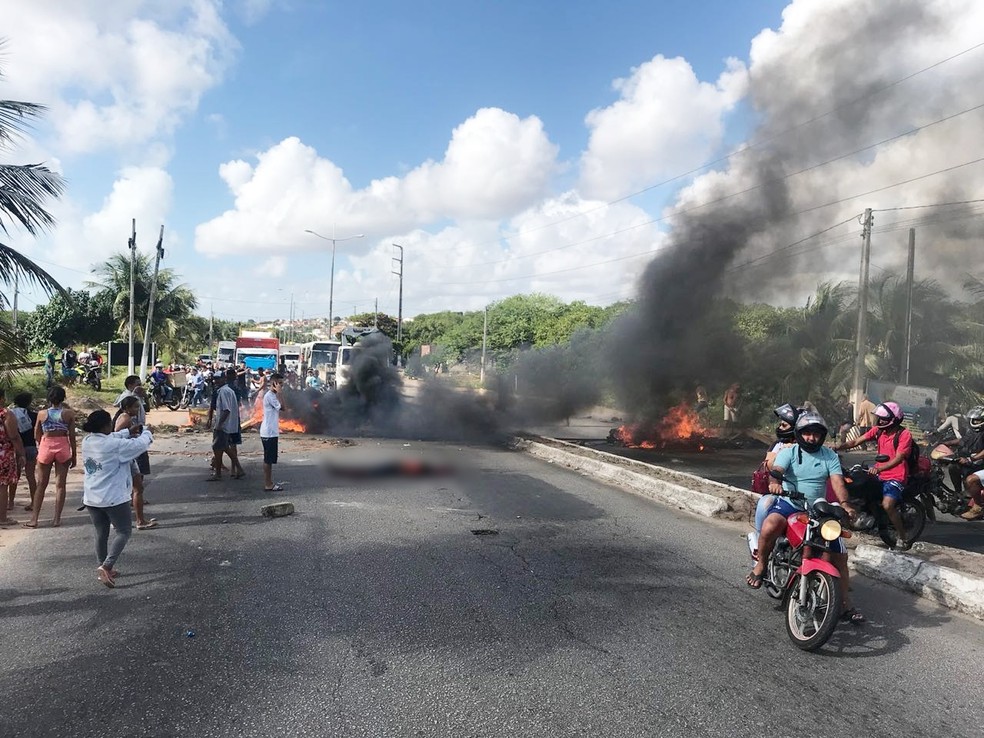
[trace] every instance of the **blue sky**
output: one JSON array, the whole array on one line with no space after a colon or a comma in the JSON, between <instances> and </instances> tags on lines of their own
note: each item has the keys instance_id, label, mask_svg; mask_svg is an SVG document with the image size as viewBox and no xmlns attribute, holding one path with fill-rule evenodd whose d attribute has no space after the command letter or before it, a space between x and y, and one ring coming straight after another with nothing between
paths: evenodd
<instances>
[{"instance_id":1,"label":"blue sky","mask_svg":"<svg viewBox=\"0 0 984 738\"><path fill-rule=\"evenodd\" d=\"M290 292L305 315L327 315L328 255L326 245L303 231L366 236L338 246L335 286L336 316L370 309L376 298L385 312L396 313L396 279L390 272L394 241L406 247L405 315L448 309L473 309L511 294L539 291L600 305L632 297L634 278L666 237L668 224L652 224L686 187L693 197L706 183L690 178L623 200L628 195L699 166L742 142L753 120L783 91L757 88L758 112L752 117L748 89L782 63L781 54L819 41L811 31L851 4L813 0L737 2L399 2L339 3L308 0L127 0L117 3L0 0L8 38L0 96L46 102L50 117L8 161L46 160L63 171L70 184L66 199L55 206L59 229L36 243L22 234L12 240L71 287L81 284L90 265L125 245L131 217L137 217L141 248L150 250L161 222L167 227L167 261L199 295L202 314L262 319L286 315ZM927 58L962 41L946 28L913 55ZM28 291L26 307L43 298ZM613 267L593 267L610 257Z\"/></svg>"}]
</instances>

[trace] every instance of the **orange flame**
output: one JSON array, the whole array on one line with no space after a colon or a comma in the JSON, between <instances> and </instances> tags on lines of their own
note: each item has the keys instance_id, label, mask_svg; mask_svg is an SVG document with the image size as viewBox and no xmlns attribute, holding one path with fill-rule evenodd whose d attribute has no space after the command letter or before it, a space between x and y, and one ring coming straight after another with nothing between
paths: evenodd
<instances>
[{"instance_id":1,"label":"orange flame","mask_svg":"<svg viewBox=\"0 0 984 738\"><path fill-rule=\"evenodd\" d=\"M622 425L612 433L614 439L627 447L647 449L664 448L668 442L677 441L700 440L705 434L705 430L693 409L688 404L681 404L671 409L664 418L653 426L647 426L642 424ZM704 443L697 443L697 450L704 451Z\"/></svg>"},{"instance_id":2,"label":"orange flame","mask_svg":"<svg viewBox=\"0 0 984 738\"><path fill-rule=\"evenodd\" d=\"M294 419L280 418L279 425L279 430L282 432L292 432L303 433L307 432L306 427L300 422Z\"/></svg>"}]
</instances>

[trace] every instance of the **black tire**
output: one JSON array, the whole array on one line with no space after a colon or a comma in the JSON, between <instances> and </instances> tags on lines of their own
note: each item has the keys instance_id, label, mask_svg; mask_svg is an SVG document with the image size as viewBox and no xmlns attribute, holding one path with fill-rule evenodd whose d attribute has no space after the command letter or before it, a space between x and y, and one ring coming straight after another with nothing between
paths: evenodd
<instances>
[{"instance_id":1,"label":"black tire","mask_svg":"<svg viewBox=\"0 0 984 738\"><path fill-rule=\"evenodd\" d=\"M903 500L898 506L899 513L902 517L906 532L907 540L910 545L920 537L924 529L927 517L925 509L919 501L913 500ZM888 547L893 548L897 541L897 534L894 527L889 522L888 526L879 529L879 536Z\"/></svg>"},{"instance_id":2,"label":"black tire","mask_svg":"<svg viewBox=\"0 0 984 738\"><path fill-rule=\"evenodd\" d=\"M791 584L786 600L786 615L785 619L787 635L793 644L802 650L815 651L827 642L837 625L843 610L843 600L839 580L824 571L813 571L805 575L798 575ZM808 601L803 608L799 602L800 594L800 584L802 576L806 577L807 584L806 591Z\"/></svg>"}]
</instances>

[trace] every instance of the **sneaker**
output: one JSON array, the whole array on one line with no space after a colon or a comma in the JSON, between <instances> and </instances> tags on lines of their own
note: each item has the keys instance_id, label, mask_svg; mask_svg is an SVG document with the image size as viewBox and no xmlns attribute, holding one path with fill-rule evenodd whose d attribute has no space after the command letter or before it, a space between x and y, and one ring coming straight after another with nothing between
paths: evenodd
<instances>
[{"instance_id":1,"label":"sneaker","mask_svg":"<svg viewBox=\"0 0 984 738\"><path fill-rule=\"evenodd\" d=\"M978 520L984 517L984 508L974 503L967 511L960 515L961 518L969 521Z\"/></svg>"},{"instance_id":2,"label":"sneaker","mask_svg":"<svg viewBox=\"0 0 984 738\"><path fill-rule=\"evenodd\" d=\"M894 548L894 550L899 551L906 551L910 549L911 545L906 539L899 537L896 541Z\"/></svg>"}]
</instances>

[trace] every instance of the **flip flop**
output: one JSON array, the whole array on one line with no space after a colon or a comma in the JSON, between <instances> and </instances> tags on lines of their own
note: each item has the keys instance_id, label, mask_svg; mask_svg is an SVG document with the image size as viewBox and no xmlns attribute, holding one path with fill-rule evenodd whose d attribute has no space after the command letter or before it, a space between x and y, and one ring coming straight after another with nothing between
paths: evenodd
<instances>
[{"instance_id":1,"label":"flip flop","mask_svg":"<svg viewBox=\"0 0 984 738\"><path fill-rule=\"evenodd\" d=\"M757 574L750 572L746 579L746 585L753 589L757 589L761 588L763 582L764 574L765 573Z\"/></svg>"},{"instance_id":2,"label":"flip flop","mask_svg":"<svg viewBox=\"0 0 984 738\"><path fill-rule=\"evenodd\" d=\"M156 518L150 518L146 523L142 524L136 526L138 530L146 530L156 528L158 524Z\"/></svg>"},{"instance_id":3,"label":"flip flop","mask_svg":"<svg viewBox=\"0 0 984 738\"><path fill-rule=\"evenodd\" d=\"M264 491L270 492L271 491L282 491L284 490L284 486L282 484L278 483L273 486L274 487L268 488L264 488Z\"/></svg>"},{"instance_id":4,"label":"flip flop","mask_svg":"<svg viewBox=\"0 0 984 738\"><path fill-rule=\"evenodd\" d=\"M8 527L18 525L18 521L13 519L9 518L0 522L0 527Z\"/></svg>"},{"instance_id":5,"label":"flip flop","mask_svg":"<svg viewBox=\"0 0 984 738\"><path fill-rule=\"evenodd\" d=\"M210 482L213 482L220 481L222 477L217 475L213 475L209 477L204 481Z\"/></svg>"},{"instance_id":6,"label":"flip flop","mask_svg":"<svg viewBox=\"0 0 984 738\"><path fill-rule=\"evenodd\" d=\"M38 523L28 522L24 522L20 525L27 528L37 529L40 525Z\"/></svg>"}]
</instances>

